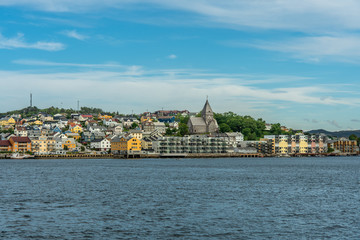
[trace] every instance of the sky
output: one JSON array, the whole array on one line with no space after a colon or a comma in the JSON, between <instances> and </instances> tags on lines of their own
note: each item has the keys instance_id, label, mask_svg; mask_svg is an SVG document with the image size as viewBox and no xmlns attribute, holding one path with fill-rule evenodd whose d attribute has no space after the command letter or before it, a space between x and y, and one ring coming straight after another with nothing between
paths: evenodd
<instances>
[{"instance_id":1,"label":"sky","mask_svg":"<svg viewBox=\"0 0 360 240\"><path fill-rule=\"evenodd\" d=\"M83 106L102 108L104 110L125 113L175 109L199 112L208 98L214 112L221 113L229 111L262 119L269 123L280 123L290 128L309 130L313 129L342 130L360 129L360 84L360 1L354 0L283 0L181 0L75 0L0 0L0 113L29 106L29 94L33 94L33 105L43 109L50 106L77 109L77 101Z\"/></svg>"}]
</instances>

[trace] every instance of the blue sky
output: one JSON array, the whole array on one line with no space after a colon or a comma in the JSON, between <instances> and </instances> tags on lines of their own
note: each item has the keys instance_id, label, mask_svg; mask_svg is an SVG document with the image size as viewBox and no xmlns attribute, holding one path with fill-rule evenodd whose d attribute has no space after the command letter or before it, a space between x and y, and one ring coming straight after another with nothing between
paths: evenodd
<instances>
[{"instance_id":1,"label":"blue sky","mask_svg":"<svg viewBox=\"0 0 360 240\"><path fill-rule=\"evenodd\" d=\"M0 79L1 83L0 112L22 108L29 105L29 95L32 91L34 105L43 108L51 106L76 108L78 99L82 106L100 107L105 110L125 113L151 111L162 109L187 109L191 111L200 111L207 95L215 112L230 111L263 119L270 123L279 122L291 128L308 130L322 128L329 130L360 129L359 107L360 103L359 79L360 73L360 2L354 0L254 1L185 0L181 1L161 0L106 0L102 1L88 0L71 1L67 0L0 0Z\"/></svg>"}]
</instances>

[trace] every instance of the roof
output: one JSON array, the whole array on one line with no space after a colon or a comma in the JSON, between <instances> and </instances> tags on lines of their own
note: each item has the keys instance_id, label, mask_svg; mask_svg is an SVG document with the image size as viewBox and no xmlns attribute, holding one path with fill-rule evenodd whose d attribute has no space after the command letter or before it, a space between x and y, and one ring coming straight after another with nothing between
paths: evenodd
<instances>
[{"instance_id":1,"label":"roof","mask_svg":"<svg viewBox=\"0 0 360 240\"><path fill-rule=\"evenodd\" d=\"M205 115L210 113L211 115L213 112L207 99L206 102L202 110L202 115Z\"/></svg>"},{"instance_id":2,"label":"roof","mask_svg":"<svg viewBox=\"0 0 360 240\"><path fill-rule=\"evenodd\" d=\"M11 139L15 142L24 143L28 143L32 141L27 137L12 137L9 139Z\"/></svg>"},{"instance_id":3,"label":"roof","mask_svg":"<svg viewBox=\"0 0 360 240\"><path fill-rule=\"evenodd\" d=\"M10 141L8 140L0 140L0 146L10 146Z\"/></svg>"},{"instance_id":4,"label":"roof","mask_svg":"<svg viewBox=\"0 0 360 240\"><path fill-rule=\"evenodd\" d=\"M142 130L139 130L133 129L128 132L132 133L142 133Z\"/></svg>"},{"instance_id":5,"label":"roof","mask_svg":"<svg viewBox=\"0 0 360 240\"><path fill-rule=\"evenodd\" d=\"M205 126L206 124L203 118L201 117L192 117L188 120L191 122L192 126L200 126L198 125L202 126Z\"/></svg>"}]
</instances>

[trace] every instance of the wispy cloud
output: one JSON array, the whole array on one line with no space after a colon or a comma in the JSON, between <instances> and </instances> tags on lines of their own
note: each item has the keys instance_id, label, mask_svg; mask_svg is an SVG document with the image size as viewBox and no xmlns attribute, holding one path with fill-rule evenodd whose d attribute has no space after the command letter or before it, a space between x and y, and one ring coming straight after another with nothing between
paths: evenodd
<instances>
[{"instance_id":1,"label":"wispy cloud","mask_svg":"<svg viewBox=\"0 0 360 240\"><path fill-rule=\"evenodd\" d=\"M1 33L0 36L0 49L14 49L18 48L29 49L36 49L50 51L57 51L65 49L65 45L61 43L55 42L48 42L40 41L33 43L29 43L25 41L24 36L23 34L19 33L16 37L10 38L4 37Z\"/></svg>"},{"instance_id":2,"label":"wispy cloud","mask_svg":"<svg viewBox=\"0 0 360 240\"><path fill-rule=\"evenodd\" d=\"M176 59L177 57L177 55L173 54L170 55L166 57L169 59Z\"/></svg>"},{"instance_id":3,"label":"wispy cloud","mask_svg":"<svg viewBox=\"0 0 360 240\"><path fill-rule=\"evenodd\" d=\"M10 71L4 71L0 72L1 79L7 82L17 81L24 91L31 86L36 86L41 90L47 92L51 92L53 88L60 92L65 91L70 93L69 84L76 85L83 90L80 92L76 91L76 94L91 95L95 95L101 98L106 99L112 96L118 96L120 90L123 95L128 95L136 89L137 94L143 98L150 98L155 102L167 102L167 99L176 99L173 101L191 105L198 96L204 96L209 95L218 100L219 104L223 104L229 106L239 107L238 102L243 101L251 102L258 101L260 107L264 107L264 101L270 104L285 103L293 103L307 105L325 105L332 106L336 105L347 106L360 106L360 99L345 96L341 97L336 97L336 90L325 85L306 87L266 88L261 85L247 85L241 83L249 81L244 76L240 78L236 76L230 76L227 74L221 77L221 73L216 76L209 75L209 76L198 75L198 71L185 70L149 70L140 66L126 66L115 63L95 64L61 63L29 60L18 60L14 63L21 64L52 67L62 66L75 68L67 72L62 72L64 69L53 70L53 73L43 72L39 69L34 73L34 69L30 72L18 71L14 72ZM13 86L4 87L4 92L10 92L14 91ZM225 103L226 99L233 99L231 104ZM153 95L161 89L162 94ZM98 70L89 70L89 68Z\"/></svg>"},{"instance_id":4,"label":"wispy cloud","mask_svg":"<svg viewBox=\"0 0 360 240\"><path fill-rule=\"evenodd\" d=\"M259 1L238 1L234 0L226 1L210 0L206 1L200 0L185 0L179 1L157 0L106 0L101 2L94 0L80 0L74 1L54 0L50 1L36 0L29 1L19 0L1 0L0 6L22 6L31 7L38 10L56 12L71 12L78 13L111 8L122 8L139 6L145 3L150 4L154 7L193 13L198 16L196 19L197 23L209 24L213 23L220 27L242 28L246 27L266 29L283 29L308 32L318 31L331 32L341 29L355 30L360 28L360 2L355 0L330 1L324 0L307 0L299 1L295 0L279 1L275 0Z\"/></svg>"},{"instance_id":5,"label":"wispy cloud","mask_svg":"<svg viewBox=\"0 0 360 240\"><path fill-rule=\"evenodd\" d=\"M265 50L282 52L291 54L291 56L296 58L303 59L309 61L318 62L322 60L349 61L360 61L360 36L356 35L349 36L348 34L343 36L329 36L307 37L298 38L282 41L277 41L269 42L259 41L252 44L238 43L239 46L246 45ZM229 44L237 45L233 42Z\"/></svg>"},{"instance_id":6,"label":"wispy cloud","mask_svg":"<svg viewBox=\"0 0 360 240\"><path fill-rule=\"evenodd\" d=\"M64 35L69 37L72 38L79 40L84 40L88 38L89 37L81 34L80 34L75 30L65 30L67 31L63 31L62 34L64 34Z\"/></svg>"},{"instance_id":7,"label":"wispy cloud","mask_svg":"<svg viewBox=\"0 0 360 240\"><path fill-rule=\"evenodd\" d=\"M97 64L93 64L73 63L60 62L44 61L39 60L23 59L20 59L12 61L12 63L23 65L34 66L40 66L61 67L65 67L84 68L111 69L119 69L124 70L124 69L133 71L135 74L135 72L139 72L140 73L142 67L140 66L134 65L130 66L128 65L124 65L114 62L103 63Z\"/></svg>"},{"instance_id":8,"label":"wispy cloud","mask_svg":"<svg viewBox=\"0 0 360 240\"><path fill-rule=\"evenodd\" d=\"M328 122L329 124L338 128L342 128L337 121L333 120L327 120L327 124Z\"/></svg>"}]
</instances>

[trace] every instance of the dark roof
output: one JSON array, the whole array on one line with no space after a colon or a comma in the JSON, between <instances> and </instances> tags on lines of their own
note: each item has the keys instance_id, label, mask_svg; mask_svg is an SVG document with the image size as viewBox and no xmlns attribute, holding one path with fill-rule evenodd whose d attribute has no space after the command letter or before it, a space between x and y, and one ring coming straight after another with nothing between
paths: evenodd
<instances>
[{"instance_id":1,"label":"dark roof","mask_svg":"<svg viewBox=\"0 0 360 240\"><path fill-rule=\"evenodd\" d=\"M10 146L10 144L9 140L0 140L0 146Z\"/></svg>"},{"instance_id":2,"label":"dark roof","mask_svg":"<svg viewBox=\"0 0 360 240\"><path fill-rule=\"evenodd\" d=\"M27 137L11 137L11 138L14 142L25 143L31 142L31 140Z\"/></svg>"}]
</instances>

